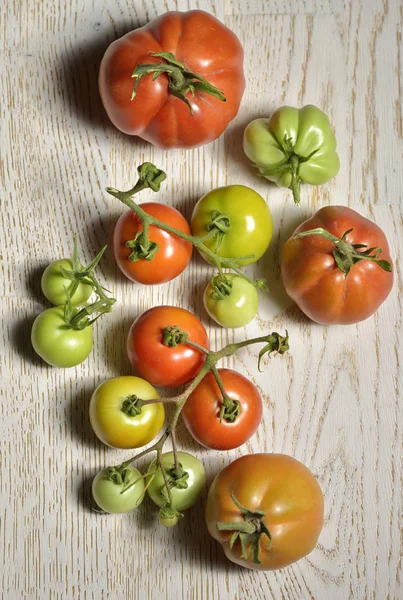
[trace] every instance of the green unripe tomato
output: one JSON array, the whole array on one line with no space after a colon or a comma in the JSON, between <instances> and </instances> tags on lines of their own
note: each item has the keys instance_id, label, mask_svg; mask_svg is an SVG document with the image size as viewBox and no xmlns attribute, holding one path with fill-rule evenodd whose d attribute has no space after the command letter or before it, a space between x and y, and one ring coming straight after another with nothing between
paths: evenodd
<instances>
[{"instance_id":1,"label":"green unripe tomato","mask_svg":"<svg viewBox=\"0 0 403 600\"><path fill-rule=\"evenodd\" d=\"M169 482L172 499L172 507L178 511L186 510L194 505L206 484L206 473L203 465L197 458L190 454L185 452L177 452L177 457L185 475L175 480L174 467L174 457L173 452L169 452L162 455L162 463L166 473ZM147 492L155 504L160 507L164 505L169 501L163 476L160 467L156 468L156 460L154 460L149 467L149 474L147 477Z\"/></svg>"},{"instance_id":2,"label":"green unripe tomato","mask_svg":"<svg viewBox=\"0 0 403 600\"><path fill-rule=\"evenodd\" d=\"M284 106L274 112L270 118L258 118L249 123L245 130L243 144L244 152L264 177L280 186L292 189L295 202L299 203L299 188L302 181L316 186L325 183L338 173L340 166L339 158L336 152L336 139L327 116L318 108L312 105L307 105L300 109Z\"/></svg>"},{"instance_id":3,"label":"green unripe tomato","mask_svg":"<svg viewBox=\"0 0 403 600\"><path fill-rule=\"evenodd\" d=\"M214 220L217 220L217 213L223 219L219 225L224 231L218 230L217 236L209 238L204 242L208 249L213 251L221 257L240 259L240 257L251 256L238 261L238 264L243 265L254 263L264 254L268 247L272 236L272 218L270 210L262 196L250 188L242 185L231 185L224 187L218 188L204 195L196 204L193 211L191 222L192 233L196 236L204 236L212 229ZM201 251L202 256L208 260L210 259Z\"/></svg>"},{"instance_id":4,"label":"green unripe tomato","mask_svg":"<svg viewBox=\"0 0 403 600\"><path fill-rule=\"evenodd\" d=\"M31 332L31 342L36 353L46 362L51 366L63 368L69 368L82 363L91 353L93 342L92 324L81 330L75 330L67 327L65 320L63 306L58 306L47 309L38 315L33 324Z\"/></svg>"},{"instance_id":5,"label":"green unripe tomato","mask_svg":"<svg viewBox=\"0 0 403 600\"><path fill-rule=\"evenodd\" d=\"M235 274L225 274L224 282L220 277L216 277L211 280L205 289L203 299L206 310L211 318L223 327L230 328L236 328L245 326L253 320L257 312L259 299L257 290L254 285L242 277Z\"/></svg>"},{"instance_id":6,"label":"green unripe tomato","mask_svg":"<svg viewBox=\"0 0 403 600\"><path fill-rule=\"evenodd\" d=\"M72 260L68 259L61 259L51 263L44 271L41 280L41 285L42 291L45 296L53 305L58 306L63 305L66 301L66 297L65 288L71 288L73 281L62 274L61 267L67 271L73 271L73 265ZM78 306L84 304L90 297L92 293L92 287L83 283L79 283L77 289L71 299L72 306Z\"/></svg>"},{"instance_id":7,"label":"green unripe tomato","mask_svg":"<svg viewBox=\"0 0 403 600\"><path fill-rule=\"evenodd\" d=\"M159 515L159 520L160 524L167 528L171 528L177 525L179 518L179 517L175 515L169 516L163 516Z\"/></svg>"},{"instance_id":8,"label":"green unripe tomato","mask_svg":"<svg viewBox=\"0 0 403 600\"><path fill-rule=\"evenodd\" d=\"M97 474L94 479L92 485L92 495L97 505L103 510L109 513L117 514L130 512L138 507L144 499L145 491L145 486L144 479L139 471L132 467L125 467L123 475L123 480L118 483L108 478L108 468L104 469Z\"/></svg>"}]
</instances>

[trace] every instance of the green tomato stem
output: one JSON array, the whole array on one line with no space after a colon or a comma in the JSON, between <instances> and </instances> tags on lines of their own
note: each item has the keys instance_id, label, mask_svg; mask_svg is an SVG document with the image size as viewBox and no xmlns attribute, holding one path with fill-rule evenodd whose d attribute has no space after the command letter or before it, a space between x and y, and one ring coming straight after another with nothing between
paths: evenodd
<instances>
[{"instance_id":1,"label":"green tomato stem","mask_svg":"<svg viewBox=\"0 0 403 600\"><path fill-rule=\"evenodd\" d=\"M335 247L333 253L337 266L347 277L353 265L360 261L365 260L371 261L377 264L386 272L392 272L392 266L390 262L386 260L378 258L382 251L381 247L375 247L369 248L364 244L352 244L346 241L347 235L353 231L353 228L346 231L341 238L332 234L324 228L315 228L315 229L304 231L293 236L294 239L303 238L309 236L320 236L334 244ZM366 250L358 251L362 248L367 248Z\"/></svg>"},{"instance_id":2,"label":"green tomato stem","mask_svg":"<svg viewBox=\"0 0 403 600\"><path fill-rule=\"evenodd\" d=\"M151 56L163 58L166 62L154 64L140 64L136 66L131 77L135 80L132 91L131 100L135 98L138 86L142 78L149 74L153 74L153 81L163 73L167 75L168 79L168 88L171 94L183 101L189 108L191 115L193 115L193 109L186 95L190 91L193 97L197 91L214 96L225 103L226 99L222 92L197 73L189 71L184 64L178 61L173 53L167 52L155 52Z\"/></svg>"},{"instance_id":3,"label":"green tomato stem","mask_svg":"<svg viewBox=\"0 0 403 600\"><path fill-rule=\"evenodd\" d=\"M229 217L220 213L212 215L211 229L205 234L201 236L189 235L146 213L132 198L136 194L147 187L155 191L159 191L161 182L165 180L166 174L151 163L143 163L138 169L139 179L132 189L123 192L111 187L106 188L107 193L118 199L136 214L142 222L143 230L134 240L125 243L133 250L128 259L135 261L144 258L151 261L159 245L149 241L148 232L149 225L153 225L190 243L195 247L212 263L222 272L223 267L229 269L256 286L254 281L247 277L239 268L239 261L251 258L255 255L249 255L237 258L224 258L206 246L205 241L215 237L219 243L231 227Z\"/></svg>"},{"instance_id":4,"label":"green tomato stem","mask_svg":"<svg viewBox=\"0 0 403 600\"><path fill-rule=\"evenodd\" d=\"M225 389L223 383L216 367L214 365L211 367L211 371L216 381L222 395L223 400L221 409L219 415L221 423L223 418L228 422L232 423L236 421L237 417L241 414L241 404L238 400L234 400L230 398Z\"/></svg>"}]
</instances>

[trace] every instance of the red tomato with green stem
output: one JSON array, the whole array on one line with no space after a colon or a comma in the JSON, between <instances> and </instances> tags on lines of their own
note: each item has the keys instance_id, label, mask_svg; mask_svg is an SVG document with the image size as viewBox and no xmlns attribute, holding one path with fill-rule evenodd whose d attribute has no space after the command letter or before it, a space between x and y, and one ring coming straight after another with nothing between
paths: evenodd
<instances>
[{"instance_id":1,"label":"red tomato with green stem","mask_svg":"<svg viewBox=\"0 0 403 600\"><path fill-rule=\"evenodd\" d=\"M261 421L263 408L261 396L256 388L246 377L232 370L226 369L217 369L220 385L218 384L213 372L208 372L186 401L182 411L182 415L187 428L196 441L205 447L217 450L229 450L240 446L250 439L255 432Z\"/></svg>"},{"instance_id":2,"label":"red tomato with green stem","mask_svg":"<svg viewBox=\"0 0 403 600\"><path fill-rule=\"evenodd\" d=\"M243 71L243 52L241 44L233 32L207 12L195 10L186 12L168 12L146 25L127 34L110 45L101 62L99 77L99 87L102 101L110 119L117 128L130 135L136 135L161 148L190 148L211 142L218 137L237 114L245 86Z\"/></svg>"},{"instance_id":3,"label":"red tomato with green stem","mask_svg":"<svg viewBox=\"0 0 403 600\"><path fill-rule=\"evenodd\" d=\"M353 324L364 320L371 316L387 298L393 285L393 274L387 239L380 227L347 206L329 206L321 209L298 227L283 248L281 264L282 279L287 293L308 317L321 324Z\"/></svg>"},{"instance_id":4,"label":"red tomato with green stem","mask_svg":"<svg viewBox=\"0 0 403 600\"><path fill-rule=\"evenodd\" d=\"M183 337L175 335L177 328L186 332L189 340L208 350L209 342L206 330L199 319L188 311L182 308L171 306L160 306L149 309L136 319L130 328L127 340L127 350L129 359L136 373L152 384L157 386L176 387L189 382L198 374L205 361L206 353L181 341Z\"/></svg>"},{"instance_id":5,"label":"red tomato with green stem","mask_svg":"<svg viewBox=\"0 0 403 600\"><path fill-rule=\"evenodd\" d=\"M113 242L115 258L120 269L130 280L144 284L160 284L170 281L179 275L187 266L190 260L193 248L191 243L154 225L148 225L148 234L149 248L147 258L138 258L135 249L137 245L136 241L142 232L144 236L144 229L141 219L131 209L121 215L115 227ZM158 203L151 202L141 204L141 208L148 214L166 224L186 234L191 235L190 227L182 214L173 207Z\"/></svg>"}]
</instances>

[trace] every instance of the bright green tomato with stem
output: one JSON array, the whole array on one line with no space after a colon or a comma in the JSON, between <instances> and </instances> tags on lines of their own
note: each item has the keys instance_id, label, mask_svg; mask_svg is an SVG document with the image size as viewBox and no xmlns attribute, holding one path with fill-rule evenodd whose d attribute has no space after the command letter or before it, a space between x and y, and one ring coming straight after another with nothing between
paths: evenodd
<instances>
[{"instance_id":1,"label":"bright green tomato with stem","mask_svg":"<svg viewBox=\"0 0 403 600\"><path fill-rule=\"evenodd\" d=\"M179 517L175 515L169 516L163 516L159 515L159 520L160 524L168 528L170 528L176 526L178 522L179 518Z\"/></svg>"},{"instance_id":2,"label":"bright green tomato with stem","mask_svg":"<svg viewBox=\"0 0 403 600\"><path fill-rule=\"evenodd\" d=\"M38 315L33 324L31 335L31 341L35 352L46 362L53 367L68 368L73 367L83 362L89 355L92 349L93 342L92 331L92 325L89 325L83 329L79 330L68 327L65 320L65 311L63 306L58 306L47 309Z\"/></svg>"},{"instance_id":3,"label":"bright green tomato with stem","mask_svg":"<svg viewBox=\"0 0 403 600\"><path fill-rule=\"evenodd\" d=\"M145 492L145 487L144 478L138 470L132 467L125 467L120 473L113 476L110 475L110 468L103 469L95 477L92 484L92 495L97 505L106 512L116 514L129 512L135 509L140 505L144 498Z\"/></svg>"},{"instance_id":4,"label":"bright green tomato with stem","mask_svg":"<svg viewBox=\"0 0 403 600\"><path fill-rule=\"evenodd\" d=\"M203 464L195 457L188 453L179 451L177 456L180 467L179 473L175 471L174 458L173 452L169 452L162 455L162 463L168 479L172 500L172 507L178 511L185 510L193 506L196 502L200 494L205 487L206 483L206 474ZM154 503L161 507L169 502L169 498L161 469L157 466L157 462L155 459L151 464L148 470L147 485L148 483L147 491Z\"/></svg>"},{"instance_id":5,"label":"bright green tomato with stem","mask_svg":"<svg viewBox=\"0 0 403 600\"><path fill-rule=\"evenodd\" d=\"M206 310L211 318L223 327L230 328L236 328L245 326L252 321L256 314L258 309L258 292L255 286L250 282L244 278L238 275L225 273L225 277L217 276L210 281L205 290L203 298Z\"/></svg>"},{"instance_id":6,"label":"bright green tomato with stem","mask_svg":"<svg viewBox=\"0 0 403 600\"><path fill-rule=\"evenodd\" d=\"M217 230L217 235L206 239L205 244L209 249L217 253L220 257L236 259L239 266L256 262L264 254L268 247L272 236L272 218L270 210L262 196L250 188L242 185L230 185L230 186L218 188L204 195L196 204L193 211L191 222L192 233L196 236L203 236L213 229Z\"/></svg>"},{"instance_id":7,"label":"bright green tomato with stem","mask_svg":"<svg viewBox=\"0 0 403 600\"><path fill-rule=\"evenodd\" d=\"M73 261L69 259L61 259L53 262L47 267L43 273L41 280L41 285L42 291L45 296L53 305L58 306L66 303L66 289L72 289L74 282L63 274L62 270L73 272ZM83 283L78 283L77 288L71 298L71 304L74 306L79 306L85 303L90 297L93 291L90 285Z\"/></svg>"},{"instance_id":8,"label":"bright green tomato with stem","mask_svg":"<svg viewBox=\"0 0 403 600\"><path fill-rule=\"evenodd\" d=\"M149 443L159 432L164 424L165 412L163 403L142 404L142 400L150 400L159 398L159 394L152 385L145 380L134 376L121 376L104 381L96 389L91 397L89 410L90 422L95 433L102 442L112 447L124 449L139 448Z\"/></svg>"},{"instance_id":9,"label":"bright green tomato with stem","mask_svg":"<svg viewBox=\"0 0 403 600\"><path fill-rule=\"evenodd\" d=\"M243 145L245 153L257 168L262 176L282 187L288 187L293 191L295 204L300 202L300 183L304 182L314 185L324 184L338 173L340 166L339 158L336 152L336 139L327 116L318 108L312 105L307 105L300 109L284 106L274 112L270 118L259 118L252 121L245 129Z\"/></svg>"}]
</instances>

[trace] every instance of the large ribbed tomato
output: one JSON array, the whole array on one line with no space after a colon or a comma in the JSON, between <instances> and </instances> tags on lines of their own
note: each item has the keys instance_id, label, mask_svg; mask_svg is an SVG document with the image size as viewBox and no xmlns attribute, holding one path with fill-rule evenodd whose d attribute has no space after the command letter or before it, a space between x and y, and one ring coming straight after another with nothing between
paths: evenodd
<instances>
[{"instance_id":1,"label":"large ribbed tomato","mask_svg":"<svg viewBox=\"0 0 403 600\"><path fill-rule=\"evenodd\" d=\"M285 245L282 253L281 270L284 285L288 294L308 317L321 324L350 324L359 322L371 316L389 295L393 284L393 276L388 243L384 233L377 225L346 206L329 206L321 209L299 226Z\"/></svg>"},{"instance_id":2,"label":"large ribbed tomato","mask_svg":"<svg viewBox=\"0 0 403 600\"><path fill-rule=\"evenodd\" d=\"M129 33L110 45L102 60L99 77L99 87L102 100L109 117L115 126L125 133L138 136L161 148L195 147L212 141L218 137L237 114L245 86L243 71L243 52L241 44L235 34L210 14L198 9L187 12L168 12L143 27Z\"/></svg>"},{"instance_id":3,"label":"large ribbed tomato","mask_svg":"<svg viewBox=\"0 0 403 600\"><path fill-rule=\"evenodd\" d=\"M316 479L307 467L292 457L282 454L262 454L246 455L237 459L222 470L215 478L208 493L206 509L206 522L210 534L221 543L227 557L235 563L252 569L271 570L282 568L309 554L315 547L324 522L324 504L321 489Z\"/></svg>"}]
</instances>

